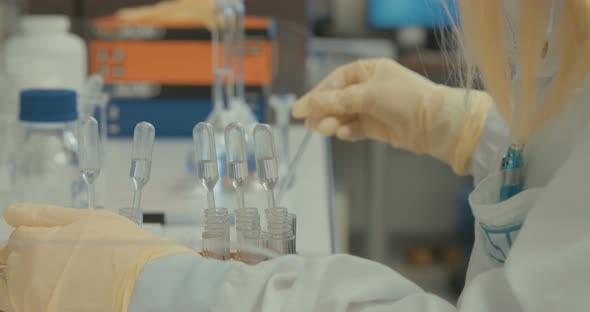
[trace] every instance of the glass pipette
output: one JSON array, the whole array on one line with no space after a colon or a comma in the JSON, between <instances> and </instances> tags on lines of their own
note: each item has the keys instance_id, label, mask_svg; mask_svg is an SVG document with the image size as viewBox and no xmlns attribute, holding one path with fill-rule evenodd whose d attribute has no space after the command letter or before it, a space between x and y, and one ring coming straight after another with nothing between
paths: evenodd
<instances>
[{"instance_id":1,"label":"glass pipette","mask_svg":"<svg viewBox=\"0 0 590 312\"><path fill-rule=\"evenodd\" d=\"M193 137L196 154L196 161L197 175L200 182L207 192L208 206L209 209L214 209L215 207L214 189L218 181L219 176L215 143L214 130L211 124L203 122L196 124L193 130Z\"/></svg>"},{"instance_id":2,"label":"glass pipette","mask_svg":"<svg viewBox=\"0 0 590 312\"><path fill-rule=\"evenodd\" d=\"M234 96L233 54L233 47L235 40L235 29L236 18L234 8L233 10L231 0L216 0L213 14L212 33L213 48L212 61L214 77L213 98L214 96L214 109L210 117L210 119L224 110L228 109L229 103Z\"/></svg>"},{"instance_id":3,"label":"glass pipette","mask_svg":"<svg viewBox=\"0 0 590 312\"><path fill-rule=\"evenodd\" d=\"M253 132L258 179L260 183L266 191L267 197L268 208L272 208L276 207L274 193L274 189L277 184L279 176L278 169L275 142L274 135L271 127L266 124L257 124Z\"/></svg>"},{"instance_id":4,"label":"glass pipette","mask_svg":"<svg viewBox=\"0 0 590 312\"><path fill-rule=\"evenodd\" d=\"M299 163L310 142L313 135L313 130L308 129L302 141L298 147L296 153L294 157L291 161L288 167L287 172L282 181L278 187L277 197L277 201L280 203L283 196L284 196L285 192L288 188L288 181L293 178L296 172Z\"/></svg>"},{"instance_id":5,"label":"glass pipette","mask_svg":"<svg viewBox=\"0 0 590 312\"><path fill-rule=\"evenodd\" d=\"M244 23L245 13L245 6L242 0L232 0L233 4L232 5L235 13L235 41L235 45L233 50L234 54L236 69L235 77L234 81L236 90L235 91L235 95L238 101L245 103L244 68L245 44L245 27Z\"/></svg>"},{"instance_id":6,"label":"glass pipette","mask_svg":"<svg viewBox=\"0 0 590 312\"><path fill-rule=\"evenodd\" d=\"M137 124L134 131L134 135L132 155L132 160L130 172L130 177L134 185L133 202L131 216L132 221L141 226L143 222L143 212L141 208L141 195L143 187L146 185L150 178L152 155L155 138L155 129L149 122L142 122Z\"/></svg>"},{"instance_id":7,"label":"glass pipette","mask_svg":"<svg viewBox=\"0 0 590 312\"><path fill-rule=\"evenodd\" d=\"M225 128L225 138L226 156L228 175L237 196L237 208L241 209L245 208L244 189L243 189L246 185L248 177L248 172L246 144L246 135L243 126L237 122L232 122Z\"/></svg>"},{"instance_id":8,"label":"glass pipette","mask_svg":"<svg viewBox=\"0 0 590 312\"><path fill-rule=\"evenodd\" d=\"M85 107L82 108L86 114L91 116L95 114L95 110L98 108L98 115L100 122L99 129L101 144L100 148L102 156L104 159L106 152L105 153L107 138L107 118L106 114L109 97L104 91L104 81L101 75L97 74L93 74L87 79L85 89L83 96L85 103Z\"/></svg>"},{"instance_id":9,"label":"glass pipette","mask_svg":"<svg viewBox=\"0 0 590 312\"><path fill-rule=\"evenodd\" d=\"M94 183L100 174L101 166L101 158L98 123L93 117L85 117L79 122L78 127L79 159L79 164L83 179L87 185L87 202L88 208L95 208L95 188Z\"/></svg>"}]
</instances>

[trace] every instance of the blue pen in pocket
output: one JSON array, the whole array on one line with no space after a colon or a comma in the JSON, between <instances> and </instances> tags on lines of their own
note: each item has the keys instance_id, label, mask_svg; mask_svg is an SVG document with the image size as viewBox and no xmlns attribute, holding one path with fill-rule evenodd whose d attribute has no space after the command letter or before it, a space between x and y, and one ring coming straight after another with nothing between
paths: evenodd
<instances>
[{"instance_id":1,"label":"blue pen in pocket","mask_svg":"<svg viewBox=\"0 0 590 312\"><path fill-rule=\"evenodd\" d=\"M509 148L507 153L502 160L501 173L502 171L502 185L500 191L500 201L504 201L509 199L522 191L522 177L523 159L522 154L523 148L523 144L512 144Z\"/></svg>"}]
</instances>

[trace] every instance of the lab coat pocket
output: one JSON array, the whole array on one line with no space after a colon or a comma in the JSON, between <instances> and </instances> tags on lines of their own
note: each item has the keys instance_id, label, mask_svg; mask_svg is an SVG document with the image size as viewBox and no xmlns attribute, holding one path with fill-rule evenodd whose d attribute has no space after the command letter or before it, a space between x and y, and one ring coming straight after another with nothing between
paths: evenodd
<instances>
[{"instance_id":1,"label":"lab coat pocket","mask_svg":"<svg viewBox=\"0 0 590 312\"><path fill-rule=\"evenodd\" d=\"M469 200L476 222L476 235L480 235L481 241L485 246L488 258L494 263L501 266L505 261L511 248L517 237L528 212L534 204L543 188L533 188L525 190L509 199L504 201L500 201L500 191L502 180L502 175L498 172L482 181L470 195Z\"/></svg>"}]
</instances>

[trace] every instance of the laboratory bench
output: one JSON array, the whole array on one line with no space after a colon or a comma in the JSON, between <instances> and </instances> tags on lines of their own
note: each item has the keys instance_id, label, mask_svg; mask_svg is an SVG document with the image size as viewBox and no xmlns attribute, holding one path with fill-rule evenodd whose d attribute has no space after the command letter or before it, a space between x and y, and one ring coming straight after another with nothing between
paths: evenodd
<instances>
[{"instance_id":1,"label":"laboratory bench","mask_svg":"<svg viewBox=\"0 0 590 312\"><path fill-rule=\"evenodd\" d=\"M142 206L145 214L154 215L163 214L165 223L145 223L144 228L152 233L182 241L200 239L202 228L202 212L207 204L206 193L197 182L196 176L191 176L187 167L187 160L193 145L191 138L177 139L157 138L153 151L151 177L142 194ZM314 135L301 159L293 186L285 195L282 205L297 214L297 245L299 253L315 255L328 254L335 252L336 247L334 231L333 182L330 141L318 135ZM132 143L130 139L113 139L108 142L104 173L101 177L102 185L97 185L97 198L101 198L100 192L106 192L106 208L114 210L131 206L133 186L129 176L130 160ZM266 196L261 188L246 193L246 206L266 208ZM306 132L302 126L294 126L290 131L289 145L291 154L295 153ZM235 208L234 192L221 191L216 194L217 206L231 209ZM259 183L255 179L251 183Z\"/></svg>"}]
</instances>

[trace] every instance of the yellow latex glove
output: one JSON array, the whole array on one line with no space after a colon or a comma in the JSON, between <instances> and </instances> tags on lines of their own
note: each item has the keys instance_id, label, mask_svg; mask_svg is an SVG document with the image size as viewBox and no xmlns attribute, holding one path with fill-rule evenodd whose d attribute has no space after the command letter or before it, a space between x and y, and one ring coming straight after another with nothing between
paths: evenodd
<instances>
[{"instance_id":1,"label":"yellow latex glove","mask_svg":"<svg viewBox=\"0 0 590 312\"><path fill-rule=\"evenodd\" d=\"M339 138L345 140L375 139L419 154L427 153L449 164L457 174L463 175L467 173L474 150L480 140L491 98L484 92L456 89L436 84L416 73L391 60L384 59L358 61L337 69L293 106L293 116L297 118L306 118L306 125L324 135L335 135Z\"/></svg>"},{"instance_id":2,"label":"yellow latex glove","mask_svg":"<svg viewBox=\"0 0 590 312\"><path fill-rule=\"evenodd\" d=\"M5 265L0 282L0 311L127 311L134 289L136 280L146 263L154 258L183 253L192 253L192 250L175 245L173 242L158 238L142 230L127 219L109 212L87 209L75 209L43 205L17 204L8 208L3 215L7 223L16 228L9 240L0 249L0 264Z\"/></svg>"},{"instance_id":3,"label":"yellow latex glove","mask_svg":"<svg viewBox=\"0 0 590 312\"><path fill-rule=\"evenodd\" d=\"M215 0L176 0L174 1L165 1L152 5L127 8L121 9L115 13L115 16L124 19L133 21L140 20L149 20L153 19L166 21L200 23L204 24L207 28L211 28L215 4Z\"/></svg>"}]
</instances>

